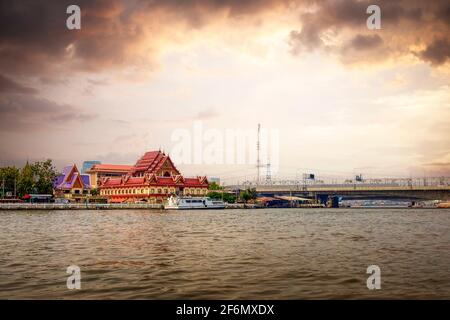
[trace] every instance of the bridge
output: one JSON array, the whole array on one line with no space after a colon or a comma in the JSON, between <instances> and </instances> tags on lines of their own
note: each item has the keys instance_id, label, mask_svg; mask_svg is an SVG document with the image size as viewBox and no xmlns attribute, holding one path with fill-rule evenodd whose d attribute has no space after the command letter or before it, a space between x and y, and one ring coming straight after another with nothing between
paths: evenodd
<instances>
[{"instance_id":1,"label":"bridge","mask_svg":"<svg viewBox=\"0 0 450 320\"><path fill-rule=\"evenodd\" d=\"M446 183L445 184L437 183L429 185L388 184L347 183L341 184L299 184L250 184L227 186L226 190L230 191L243 190L250 188L255 188L258 195L264 196L283 195L289 195L314 199L319 200L323 203L332 198L337 197L343 200L370 199L380 199L403 200L414 201L439 200L450 201L450 184Z\"/></svg>"}]
</instances>

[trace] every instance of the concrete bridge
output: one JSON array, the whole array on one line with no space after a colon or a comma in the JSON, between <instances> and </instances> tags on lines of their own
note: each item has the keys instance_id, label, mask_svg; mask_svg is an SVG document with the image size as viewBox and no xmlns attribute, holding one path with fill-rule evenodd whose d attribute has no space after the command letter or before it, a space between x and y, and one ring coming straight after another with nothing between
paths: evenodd
<instances>
[{"instance_id":1,"label":"concrete bridge","mask_svg":"<svg viewBox=\"0 0 450 320\"><path fill-rule=\"evenodd\" d=\"M346 200L363 199L391 199L416 201L425 200L450 200L450 185L378 185L356 184L344 184L304 185L299 184L295 185L252 185L254 186L244 185L229 186L225 189L232 191L238 189L244 190L248 188L256 188L257 193L261 195L290 195L322 200L331 197L339 197Z\"/></svg>"}]
</instances>

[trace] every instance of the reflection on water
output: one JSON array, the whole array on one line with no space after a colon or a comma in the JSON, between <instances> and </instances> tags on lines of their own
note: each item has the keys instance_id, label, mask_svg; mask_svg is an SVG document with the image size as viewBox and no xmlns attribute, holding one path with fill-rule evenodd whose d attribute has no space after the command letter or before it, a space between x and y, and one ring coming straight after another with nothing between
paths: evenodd
<instances>
[{"instance_id":1,"label":"reflection on water","mask_svg":"<svg viewBox=\"0 0 450 320\"><path fill-rule=\"evenodd\" d=\"M270 209L264 210L188 211L181 212L133 211L98 211L0 212L0 298L76 298L99 299L104 298L143 299L286 299L325 298L450 298L450 210L424 209ZM366 268L373 263L381 267L381 290L368 290L366 286ZM66 267L77 264L81 269L81 290L68 290L66 286Z\"/></svg>"}]
</instances>

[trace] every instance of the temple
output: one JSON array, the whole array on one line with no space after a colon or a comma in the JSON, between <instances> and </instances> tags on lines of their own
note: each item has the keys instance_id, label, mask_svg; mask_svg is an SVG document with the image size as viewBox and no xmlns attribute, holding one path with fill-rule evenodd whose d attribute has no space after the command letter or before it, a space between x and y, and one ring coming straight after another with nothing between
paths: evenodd
<instances>
[{"instance_id":1,"label":"temple","mask_svg":"<svg viewBox=\"0 0 450 320\"><path fill-rule=\"evenodd\" d=\"M138 202L161 203L171 195L198 196L205 196L208 191L208 182L206 177L184 178L175 166L169 156L160 151L151 151L144 154L128 172L119 178L105 177L99 180L99 187L100 195L108 198L108 202Z\"/></svg>"},{"instance_id":2,"label":"temple","mask_svg":"<svg viewBox=\"0 0 450 320\"><path fill-rule=\"evenodd\" d=\"M76 202L85 201L87 197L89 197L91 189L89 175L80 174L76 164L64 167L62 173L57 176L53 183L54 190L54 194L56 197L63 198L67 199L67 200Z\"/></svg>"},{"instance_id":3,"label":"temple","mask_svg":"<svg viewBox=\"0 0 450 320\"><path fill-rule=\"evenodd\" d=\"M91 188L98 188L102 179L109 177L119 178L128 173L134 166L126 165L104 164L95 164L89 169L85 171L90 177Z\"/></svg>"}]
</instances>

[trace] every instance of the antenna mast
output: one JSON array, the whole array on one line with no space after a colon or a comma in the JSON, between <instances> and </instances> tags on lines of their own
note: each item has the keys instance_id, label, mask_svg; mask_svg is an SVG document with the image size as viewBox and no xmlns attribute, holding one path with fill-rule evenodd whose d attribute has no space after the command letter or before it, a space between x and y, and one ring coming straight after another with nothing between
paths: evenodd
<instances>
[{"instance_id":1,"label":"antenna mast","mask_svg":"<svg viewBox=\"0 0 450 320\"><path fill-rule=\"evenodd\" d=\"M268 157L268 160L266 166L266 181L267 183L271 183L271 170L270 157Z\"/></svg>"},{"instance_id":2,"label":"antenna mast","mask_svg":"<svg viewBox=\"0 0 450 320\"><path fill-rule=\"evenodd\" d=\"M260 169L261 165L260 160L260 126L261 126L258 122L257 140L257 179L256 183L259 184L260 182Z\"/></svg>"}]
</instances>

